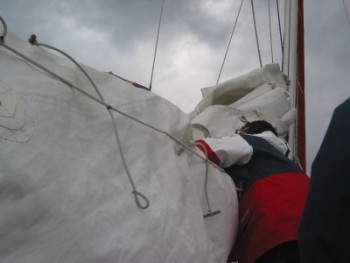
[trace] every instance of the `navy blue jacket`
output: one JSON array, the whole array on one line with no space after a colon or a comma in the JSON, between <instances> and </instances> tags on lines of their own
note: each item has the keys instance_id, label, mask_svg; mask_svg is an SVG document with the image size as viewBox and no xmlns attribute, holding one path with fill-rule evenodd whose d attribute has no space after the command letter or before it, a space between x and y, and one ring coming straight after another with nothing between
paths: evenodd
<instances>
[{"instance_id":1,"label":"navy blue jacket","mask_svg":"<svg viewBox=\"0 0 350 263\"><path fill-rule=\"evenodd\" d=\"M242 188L244 190L238 192L238 196L241 197L246 189L248 189L251 184L258 180L274 174L290 172L295 172L304 173L299 166L279 151L273 146L264 139L253 135L241 135L253 148L253 155L248 163L240 166L236 165L232 165L231 167L225 169L226 173L233 179L235 183L238 188Z\"/></svg>"},{"instance_id":2,"label":"navy blue jacket","mask_svg":"<svg viewBox=\"0 0 350 263\"><path fill-rule=\"evenodd\" d=\"M312 166L310 185L306 204L299 231L299 239L301 258L303 263L314 263L318 262L327 263L346 263L350 262L350 157L349 153L350 149L350 99L347 99L345 102L336 108L321 146Z\"/></svg>"}]
</instances>

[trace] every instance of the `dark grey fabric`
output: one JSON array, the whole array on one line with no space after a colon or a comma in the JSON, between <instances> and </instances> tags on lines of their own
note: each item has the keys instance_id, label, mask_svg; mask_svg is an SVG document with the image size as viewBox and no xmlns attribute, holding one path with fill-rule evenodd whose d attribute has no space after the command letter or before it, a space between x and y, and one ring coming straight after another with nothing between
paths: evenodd
<instances>
[{"instance_id":1,"label":"dark grey fabric","mask_svg":"<svg viewBox=\"0 0 350 263\"><path fill-rule=\"evenodd\" d=\"M272 249L266 253L255 262L257 263L300 263L300 260L298 246L298 242L296 241L290 241L292 242L287 242L280 245Z\"/></svg>"},{"instance_id":2,"label":"dark grey fabric","mask_svg":"<svg viewBox=\"0 0 350 263\"><path fill-rule=\"evenodd\" d=\"M350 149L350 99L347 99L345 102L336 108L325 136L318 153L312 165L311 177L308 195L306 204L299 231L299 239L301 259L303 263L317 262L350 263L350 157L349 153Z\"/></svg>"}]
</instances>

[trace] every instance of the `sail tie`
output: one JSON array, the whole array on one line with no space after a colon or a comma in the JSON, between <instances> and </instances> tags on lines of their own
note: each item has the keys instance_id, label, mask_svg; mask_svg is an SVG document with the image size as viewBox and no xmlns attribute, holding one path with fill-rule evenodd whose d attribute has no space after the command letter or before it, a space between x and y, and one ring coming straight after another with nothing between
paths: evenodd
<instances>
[{"instance_id":1,"label":"sail tie","mask_svg":"<svg viewBox=\"0 0 350 263\"><path fill-rule=\"evenodd\" d=\"M205 160L206 164L205 179L205 188L204 186L205 192L205 196L207 205L207 209L208 209L207 213L203 215L204 218L211 217L215 215L220 213L220 210L214 211L212 211L209 199L208 190L208 177L209 165L210 161L208 157L208 154L207 149L200 140L196 142L203 145L203 147L201 147L201 149L204 153L206 157Z\"/></svg>"}]
</instances>

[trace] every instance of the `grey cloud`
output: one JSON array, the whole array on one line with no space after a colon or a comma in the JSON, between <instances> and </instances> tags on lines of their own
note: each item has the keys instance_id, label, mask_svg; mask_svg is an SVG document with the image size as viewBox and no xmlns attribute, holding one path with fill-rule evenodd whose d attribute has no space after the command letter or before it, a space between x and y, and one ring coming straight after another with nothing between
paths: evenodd
<instances>
[{"instance_id":1,"label":"grey cloud","mask_svg":"<svg viewBox=\"0 0 350 263\"><path fill-rule=\"evenodd\" d=\"M79 60L98 68L108 69L146 85L149 80L159 16L161 0L55 0L1 0L0 5L0 15L4 17L8 23L9 30L26 39L31 33L36 33L43 42L57 44ZM199 100L199 87L213 85L221 65L240 1L213 0L209 1L199 0L165 0L164 13L159 42L159 47L154 79L156 88L166 94L180 94L185 98L177 105L190 110ZM350 40L350 33L342 3L338 1L319 0L321 1L304 1L305 21L306 102L308 164L309 170L334 108L349 95L350 69L350 53L348 47ZM250 1L245 1L222 75L222 80L243 74L259 66L251 10ZM254 0L263 63L270 63L271 59L270 51L266 1ZM271 1L273 24L273 41L275 61L279 62L281 55L276 13L276 1ZM217 7L221 4L227 4L223 10L205 10L202 6L209 3ZM63 20L71 19L77 27L69 31ZM82 31L90 29L91 37L96 39L81 39ZM279 1L282 18L284 1ZM346 0L346 3L350 11L350 2ZM105 54L114 54L110 58Z\"/></svg>"}]
</instances>

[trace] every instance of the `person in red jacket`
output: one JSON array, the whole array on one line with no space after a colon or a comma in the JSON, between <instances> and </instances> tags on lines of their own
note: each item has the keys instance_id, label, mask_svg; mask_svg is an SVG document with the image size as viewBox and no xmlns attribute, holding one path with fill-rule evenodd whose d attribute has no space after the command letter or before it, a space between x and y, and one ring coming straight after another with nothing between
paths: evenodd
<instances>
[{"instance_id":1,"label":"person in red jacket","mask_svg":"<svg viewBox=\"0 0 350 263\"><path fill-rule=\"evenodd\" d=\"M239 199L239 220L238 233L232 254L239 263L271 263L286 262L295 263L300 261L299 256L297 237L298 228L305 202L308 188L309 179L298 165L288 158L288 146L283 140L279 138L271 124L265 121L247 122L235 135L221 138L208 138L197 140L196 145L206 154L210 160L224 168L227 173L234 181L236 185Z\"/></svg>"}]
</instances>

